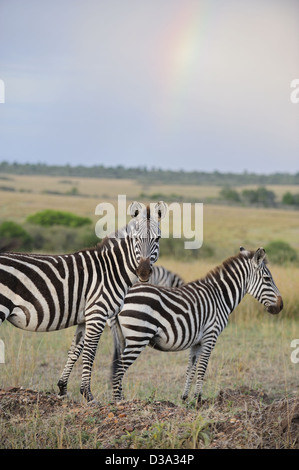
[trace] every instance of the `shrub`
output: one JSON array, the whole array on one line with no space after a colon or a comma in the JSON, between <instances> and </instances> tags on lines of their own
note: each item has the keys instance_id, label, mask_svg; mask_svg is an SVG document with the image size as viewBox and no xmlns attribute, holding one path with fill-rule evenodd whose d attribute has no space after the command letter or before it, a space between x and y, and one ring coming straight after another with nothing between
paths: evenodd
<instances>
[{"instance_id":1,"label":"shrub","mask_svg":"<svg viewBox=\"0 0 299 470\"><path fill-rule=\"evenodd\" d=\"M294 205L298 206L299 204L299 194L293 194L289 192L285 192L282 198L282 203L288 205Z\"/></svg>"},{"instance_id":2,"label":"shrub","mask_svg":"<svg viewBox=\"0 0 299 470\"><path fill-rule=\"evenodd\" d=\"M221 198L227 201L238 202L240 202L240 197L239 193L235 190L228 186L223 188L222 189L219 194Z\"/></svg>"},{"instance_id":3,"label":"shrub","mask_svg":"<svg viewBox=\"0 0 299 470\"><path fill-rule=\"evenodd\" d=\"M83 226L91 223L91 219L85 217L81 217L69 212L60 211L50 210L45 210L29 216L27 218L27 222L45 227L49 227L55 225L61 225L74 228Z\"/></svg>"},{"instance_id":4,"label":"shrub","mask_svg":"<svg viewBox=\"0 0 299 470\"><path fill-rule=\"evenodd\" d=\"M21 226L16 223L12 221L4 221L0 226L0 232L1 246L5 245L8 243L14 242L13 243L19 251L28 251L32 249L32 239L28 233Z\"/></svg>"},{"instance_id":5,"label":"shrub","mask_svg":"<svg viewBox=\"0 0 299 470\"><path fill-rule=\"evenodd\" d=\"M277 240L269 243L265 248L266 252L269 257L270 262L276 264L286 264L290 262L296 262L298 257L295 249L286 242L281 240Z\"/></svg>"},{"instance_id":6,"label":"shrub","mask_svg":"<svg viewBox=\"0 0 299 470\"><path fill-rule=\"evenodd\" d=\"M266 207L275 205L275 199L276 197L274 192L266 189L265 187L260 187L255 190L243 190L242 193L242 198L246 204L256 204L261 205Z\"/></svg>"}]
</instances>

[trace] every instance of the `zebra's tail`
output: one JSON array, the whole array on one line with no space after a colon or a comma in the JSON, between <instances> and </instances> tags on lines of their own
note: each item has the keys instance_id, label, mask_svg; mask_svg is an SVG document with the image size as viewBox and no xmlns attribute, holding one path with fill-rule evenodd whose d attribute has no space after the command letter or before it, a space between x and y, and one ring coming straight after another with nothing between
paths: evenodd
<instances>
[{"instance_id":1,"label":"zebra's tail","mask_svg":"<svg viewBox=\"0 0 299 470\"><path fill-rule=\"evenodd\" d=\"M109 325L111 329L112 334L114 343L114 351L112 364L111 371L111 378L112 382L119 369L121 365L122 356L125 346L125 339L122 332L118 317L116 314L113 318L109 319Z\"/></svg>"}]
</instances>

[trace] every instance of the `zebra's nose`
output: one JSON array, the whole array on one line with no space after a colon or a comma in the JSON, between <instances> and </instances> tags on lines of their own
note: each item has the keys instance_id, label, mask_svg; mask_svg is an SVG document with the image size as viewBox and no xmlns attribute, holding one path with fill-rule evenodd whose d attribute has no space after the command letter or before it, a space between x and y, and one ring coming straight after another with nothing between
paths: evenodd
<instances>
[{"instance_id":1,"label":"zebra's nose","mask_svg":"<svg viewBox=\"0 0 299 470\"><path fill-rule=\"evenodd\" d=\"M281 296L278 296L277 305L279 309L280 312L283 308L283 301Z\"/></svg>"},{"instance_id":2,"label":"zebra's nose","mask_svg":"<svg viewBox=\"0 0 299 470\"><path fill-rule=\"evenodd\" d=\"M267 311L271 314L277 314L281 311L283 307L283 304L282 297L280 296L277 297L277 302L274 304L270 305L267 309Z\"/></svg>"},{"instance_id":3,"label":"zebra's nose","mask_svg":"<svg viewBox=\"0 0 299 470\"><path fill-rule=\"evenodd\" d=\"M148 282L150 276L152 271L151 263L149 258L144 259L142 258L137 269L136 268L136 273L139 279L139 281L144 282Z\"/></svg>"}]
</instances>

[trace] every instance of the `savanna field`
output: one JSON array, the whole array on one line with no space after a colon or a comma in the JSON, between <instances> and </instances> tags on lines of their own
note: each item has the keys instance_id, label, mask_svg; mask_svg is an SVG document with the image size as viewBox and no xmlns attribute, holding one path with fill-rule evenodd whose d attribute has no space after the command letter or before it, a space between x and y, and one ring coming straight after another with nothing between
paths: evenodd
<instances>
[{"instance_id":1,"label":"savanna field","mask_svg":"<svg viewBox=\"0 0 299 470\"><path fill-rule=\"evenodd\" d=\"M0 338L5 344L5 363L0 365L0 448L70 448L149 449L246 448L299 448L299 362L290 359L293 351L290 343L299 336L299 211L289 208L272 208L211 203L220 191L218 186L145 185L132 180L48 177L7 175L0 184L0 222L11 221L21 226L34 240L36 251L58 253L72 252L94 242L94 227L99 217L95 215L95 207L101 202L112 202L116 207L118 194L126 194L128 205L131 201L154 202L161 199L168 203L167 195L183 196L185 200L204 202L203 215L203 245L196 256L182 254L177 245L172 251L161 241L160 259L156 262L177 273L187 282L201 277L225 259L237 253L241 245L250 250L265 247L275 241L283 241L292 247L298 260L272 260L269 253L269 267L284 300L284 308L279 315L270 316L257 301L247 295L230 318L229 323L218 339L208 365L203 391L204 402L200 409L196 409L193 402L183 404L180 399L184 384L189 351L167 354L147 348L130 368L124 379L125 400L119 405L112 404L110 373L113 348L110 332L107 326L101 338L92 374L92 389L98 402L97 406L88 406L80 395L81 361L77 362L70 377L68 389L69 397L62 401L57 398L57 381L62 371L74 333L73 328L52 333L32 333L19 330L6 321L0 328ZM69 211L79 216L91 218L91 223L74 231L62 226L50 227L42 232L40 228L29 223L26 217L46 209ZM286 191L298 193L296 186L268 186L279 200ZM143 199L144 195L160 197ZM299 352L292 357L299 358Z\"/></svg>"}]
</instances>

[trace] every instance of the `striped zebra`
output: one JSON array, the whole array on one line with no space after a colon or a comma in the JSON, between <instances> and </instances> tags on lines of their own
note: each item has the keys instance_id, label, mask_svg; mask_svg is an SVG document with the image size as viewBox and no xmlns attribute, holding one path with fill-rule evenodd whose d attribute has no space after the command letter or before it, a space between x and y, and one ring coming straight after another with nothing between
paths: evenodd
<instances>
[{"instance_id":1,"label":"striped zebra","mask_svg":"<svg viewBox=\"0 0 299 470\"><path fill-rule=\"evenodd\" d=\"M184 283L183 279L177 274L169 270L162 266L153 266L151 275L149 279L149 284L166 287L177 287L183 285Z\"/></svg>"},{"instance_id":2,"label":"striped zebra","mask_svg":"<svg viewBox=\"0 0 299 470\"><path fill-rule=\"evenodd\" d=\"M110 235L94 248L64 255L48 255L13 253L0 253L0 324L6 319L16 327L26 330L39 332L54 331L77 325L76 331L63 372L58 382L59 396L65 396L67 392L67 382L73 366L82 351L83 366L80 392L88 402L94 400L90 389L91 371L98 343L107 319L118 313L122 307L125 295L138 278L142 282L148 281L153 264L158 259L160 231L159 220L164 214L166 205L162 202L158 203L152 211L148 205L147 209L136 202L129 206L132 218L127 226Z\"/></svg>"},{"instance_id":3,"label":"striped zebra","mask_svg":"<svg viewBox=\"0 0 299 470\"><path fill-rule=\"evenodd\" d=\"M266 307L267 311L272 314L276 314L280 312L283 306L282 298L269 270L266 264L264 248L260 248L255 252L250 252L241 247L239 254L228 259L209 273L203 278L176 288L168 288L139 285L133 286L126 297L123 309L114 319L111 327L114 338L114 358L112 366L112 380L114 400L119 401L122 395L122 379L127 369L137 358L143 349L148 345L161 351L178 351L190 348L189 358L184 391L182 397L183 401L187 399L190 387L197 368L197 378L194 396L200 404L204 376L206 371L210 355L215 345L217 338L227 324L229 315L238 305L246 293L250 294Z\"/></svg>"}]
</instances>

